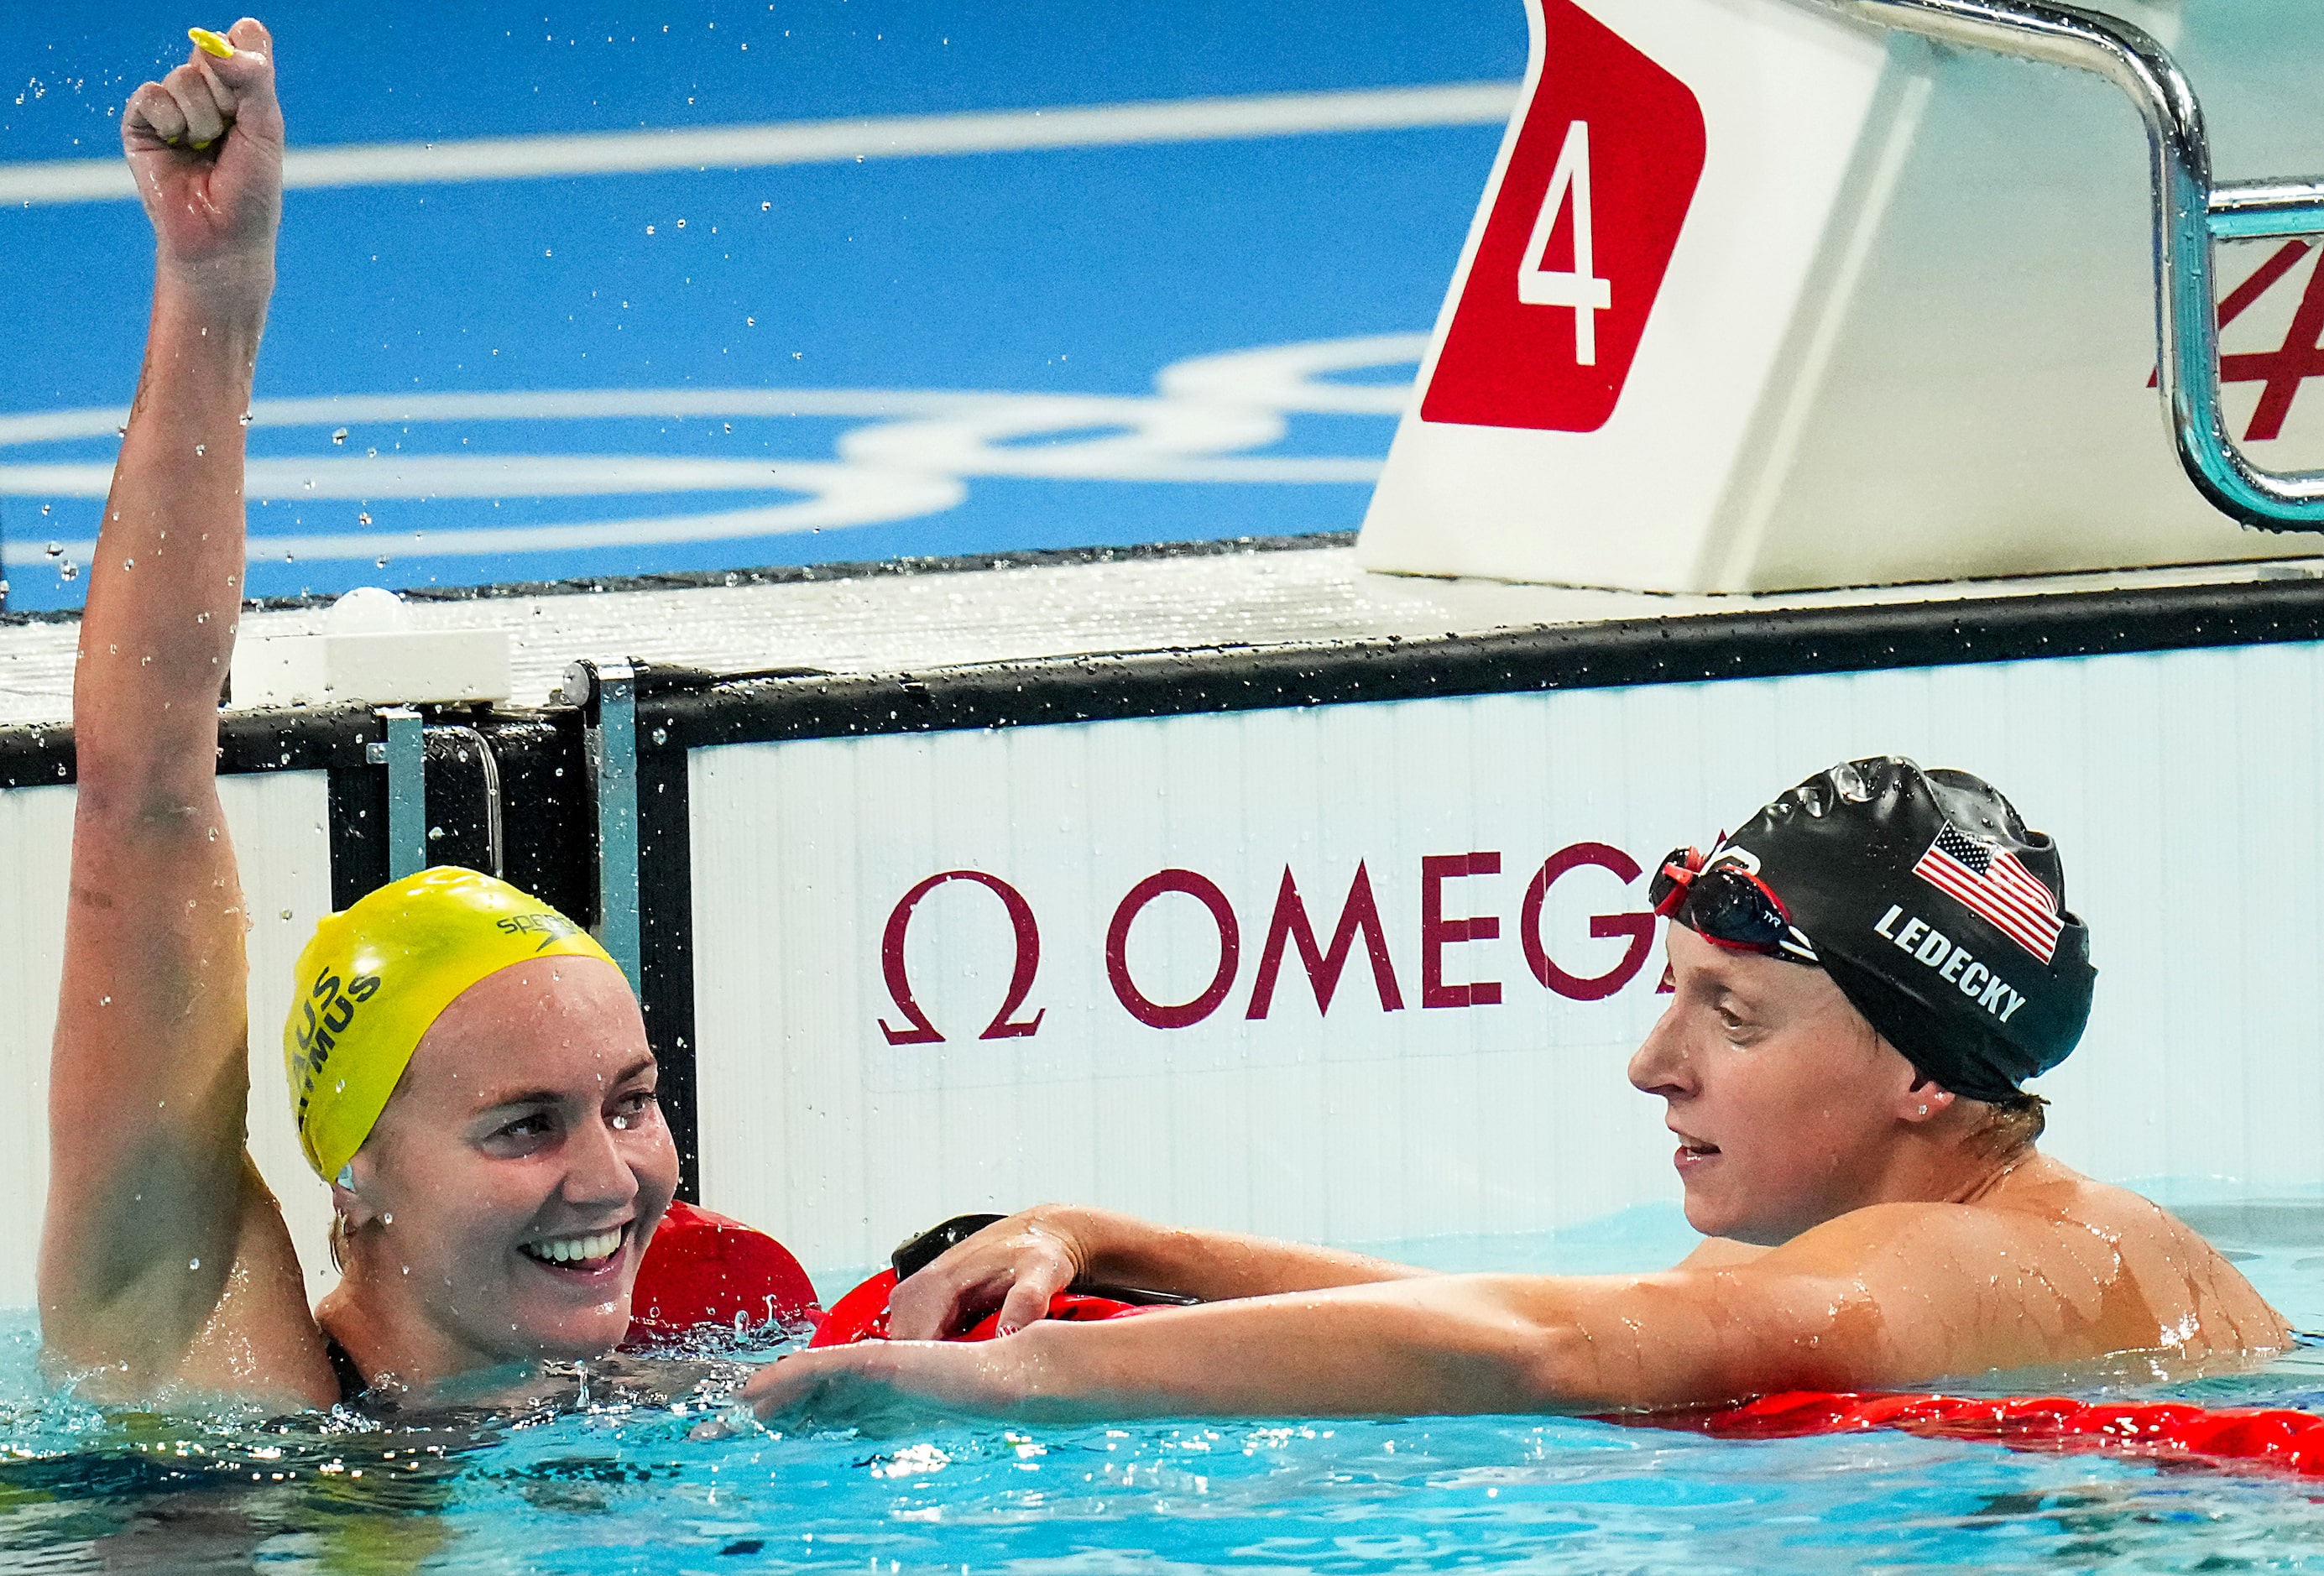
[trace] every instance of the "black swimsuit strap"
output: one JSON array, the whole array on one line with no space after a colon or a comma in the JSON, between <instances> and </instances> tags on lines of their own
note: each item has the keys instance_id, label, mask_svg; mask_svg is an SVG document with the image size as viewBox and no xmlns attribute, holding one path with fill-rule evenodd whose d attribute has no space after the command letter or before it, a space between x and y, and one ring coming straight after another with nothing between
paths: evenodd
<instances>
[{"instance_id":1,"label":"black swimsuit strap","mask_svg":"<svg viewBox=\"0 0 2324 1576\"><path fill-rule=\"evenodd\" d=\"M349 1352L336 1339L327 1335L326 1355L338 1384L340 1404L353 1405L368 1391L368 1380Z\"/></svg>"}]
</instances>

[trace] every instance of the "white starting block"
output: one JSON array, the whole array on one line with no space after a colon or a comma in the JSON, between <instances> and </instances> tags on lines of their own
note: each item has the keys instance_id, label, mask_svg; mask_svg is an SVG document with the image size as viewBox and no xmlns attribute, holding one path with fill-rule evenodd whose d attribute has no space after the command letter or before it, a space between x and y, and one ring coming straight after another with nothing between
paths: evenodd
<instances>
[{"instance_id":1,"label":"white starting block","mask_svg":"<svg viewBox=\"0 0 2324 1576\"><path fill-rule=\"evenodd\" d=\"M363 587L341 596L326 614L321 633L244 637L236 642L231 666L231 703L235 709L356 704L383 705L502 701L512 695L510 635L498 629L418 630L401 598L378 587Z\"/></svg>"},{"instance_id":2,"label":"white starting block","mask_svg":"<svg viewBox=\"0 0 2324 1576\"><path fill-rule=\"evenodd\" d=\"M2324 65L2324 25L2273 0L2115 0L2113 18L2026 0L1527 0L1533 42L1527 78L1361 534L1359 559L1370 569L1678 592L1753 592L2316 555L2324 524L2324 477L2283 474L2324 457L2324 223L2314 182L2214 186L2203 116L2169 51L2192 60L2240 164L2324 168L2324 124L2309 87Z\"/></svg>"}]
</instances>

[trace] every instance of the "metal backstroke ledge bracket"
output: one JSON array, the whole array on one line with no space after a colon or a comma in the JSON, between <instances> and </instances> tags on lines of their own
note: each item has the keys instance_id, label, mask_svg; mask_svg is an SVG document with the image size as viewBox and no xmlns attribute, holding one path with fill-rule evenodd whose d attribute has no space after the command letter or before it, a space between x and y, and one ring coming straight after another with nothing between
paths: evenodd
<instances>
[{"instance_id":1,"label":"metal backstroke ledge bracket","mask_svg":"<svg viewBox=\"0 0 2324 1576\"><path fill-rule=\"evenodd\" d=\"M634 667L629 661L581 659L567 666L561 698L583 711L585 748L596 823L597 938L636 989L642 990L642 944L639 880L640 843Z\"/></svg>"},{"instance_id":2,"label":"metal backstroke ledge bracket","mask_svg":"<svg viewBox=\"0 0 2324 1576\"><path fill-rule=\"evenodd\" d=\"M2024 0L1812 0L1824 9L1938 41L2091 71L2119 87L2139 109L2147 128L2153 167L2159 383L2170 428L2183 465L2197 486L2216 507L2247 525L2272 530L2324 530L2324 471L2274 473L2254 465L2235 444L2223 419L2214 248L2216 241L2324 235L2324 179L2214 184L2205 124L2196 94L2172 57L2148 33L2121 20L2074 6Z\"/></svg>"},{"instance_id":3,"label":"metal backstroke ledge bracket","mask_svg":"<svg viewBox=\"0 0 2324 1576\"><path fill-rule=\"evenodd\" d=\"M423 715L412 707L397 705L379 708L385 741L369 745L366 753L372 763L387 767L389 810L387 833L388 878L393 881L419 872L429 864L425 779L426 748Z\"/></svg>"}]
</instances>

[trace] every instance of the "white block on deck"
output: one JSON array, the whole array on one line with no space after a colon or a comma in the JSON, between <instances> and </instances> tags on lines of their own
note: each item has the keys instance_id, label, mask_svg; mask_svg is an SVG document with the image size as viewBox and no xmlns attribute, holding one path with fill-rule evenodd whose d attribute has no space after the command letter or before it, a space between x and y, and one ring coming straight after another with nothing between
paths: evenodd
<instances>
[{"instance_id":1,"label":"white block on deck","mask_svg":"<svg viewBox=\"0 0 2324 1576\"><path fill-rule=\"evenodd\" d=\"M411 627L408 608L392 594L369 586L350 592L331 607L323 632L243 638L237 644L232 665L231 704L239 709L352 703L403 704L506 700L512 693L510 637L504 631L487 629L420 631Z\"/></svg>"},{"instance_id":2,"label":"white block on deck","mask_svg":"<svg viewBox=\"0 0 2324 1576\"><path fill-rule=\"evenodd\" d=\"M1367 569L1682 593L1764 592L2295 557L2314 552L2317 536L2246 531L2212 508L2182 475L2149 379L2156 355L2146 141L2128 99L2093 76L1878 32L1798 0L1527 0L1535 45L1528 79L1366 521L1358 556ZM2304 95L2324 60L2324 30L2293 0L2217 0L2203 6L2107 0L2097 6L2148 28L2184 62L2209 112L2222 178L2287 175L2324 164L2324 134ZM2302 390L2315 353L2294 340L2297 307L2324 291L2316 250L2273 239L2221 248L2219 290L2266 281L2224 330L2230 429L2256 464L2293 470L2324 460L2324 396ZM1686 205L1671 118L1640 111L1670 78L1702 111L1701 175ZM1591 181L1557 183L1554 156L1585 119ZM1609 59L1647 86L1627 101L1595 86ZM1657 287L1662 225L1685 210ZM1591 208L1587 258L1573 241L1583 207Z\"/></svg>"}]
</instances>

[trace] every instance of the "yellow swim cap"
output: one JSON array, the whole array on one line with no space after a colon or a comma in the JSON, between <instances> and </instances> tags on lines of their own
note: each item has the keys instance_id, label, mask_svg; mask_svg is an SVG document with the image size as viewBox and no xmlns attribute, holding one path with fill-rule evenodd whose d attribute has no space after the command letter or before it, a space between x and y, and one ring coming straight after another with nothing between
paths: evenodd
<instances>
[{"instance_id":1,"label":"yellow swim cap","mask_svg":"<svg viewBox=\"0 0 2324 1576\"><path fill-rule=\"evenodd\" d=\"M425 1031L466 988L513 963L540 956L584 955L613 961L595 938L563 915L503 880L465 868L435 867L383 887L321 921L295 963L294 1000L284 1028L285 1068L293 1115L307 1160L326 1181L338 1176L374 1128Z\"/></svg>"}]
</instances>

